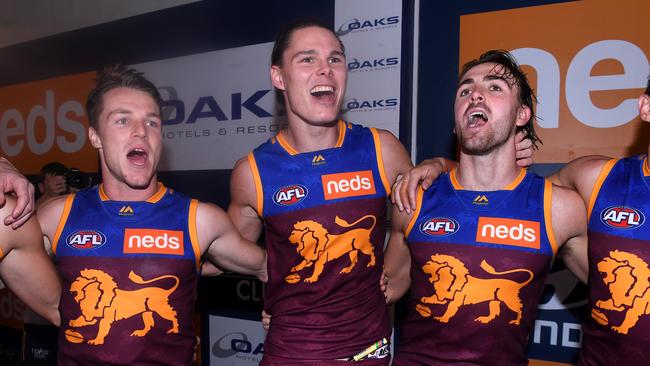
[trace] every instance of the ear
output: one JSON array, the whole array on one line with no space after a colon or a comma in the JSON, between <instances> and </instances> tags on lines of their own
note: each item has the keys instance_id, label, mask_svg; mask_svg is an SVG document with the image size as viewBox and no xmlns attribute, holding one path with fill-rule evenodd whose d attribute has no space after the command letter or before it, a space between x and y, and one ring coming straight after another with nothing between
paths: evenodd
<instances>
[{"instance_id":1,"label":"ear","mask_svg":"<svg viewBox=\"0 0 650 366\"><path fill-rule=\"evenodd\" d=\"M38 183L38 187L39 191L41 194L45 193L44 183Z\"/></svg>"},{"instance_id":2,"label":"ear","mask_svg":"<svg viewBox=\"0 0 650 366\"><path fill-rule=\"evenodd\" d=\"M95 127L89 127L88 132L88 136L92 146L97 149L101 149L102 147L101 140L97 132L94 128Z\"/></svg>"},{"instance_id":3,"label":"ear","mask_svg":"<svg viewBox=\"0 0 650 366\"><path fill-rule=\"evenodd\" d=\"M274 87L280 90L285 90L283 78L282 74L281 69L280 67L276 65L272 65L270 69L270 74L272 83Z\"/></svg>"},{"instance_id":4,"label":"ear","mask_svg":"<svg viewBox=\"0 0 650 366\"><path fill-rule=\"evenodd\" d=\"M517 114L516 125L520 127L520 126L524 126L529 120L531 115L531 111L529 107L524 105L523 105L519 107Z\"/></svg>"},{"instance_id":5,"label":"ear","mask_svg":"<svg viewBox=\"0 0 650 366\"><path fill-rule=\"evenodd\" d=\"M650 122L650 96L646 94L644 94L639 97L638 105L639 111L639 115L642 120L646 122Z\"/></svg>"}]
</instances>

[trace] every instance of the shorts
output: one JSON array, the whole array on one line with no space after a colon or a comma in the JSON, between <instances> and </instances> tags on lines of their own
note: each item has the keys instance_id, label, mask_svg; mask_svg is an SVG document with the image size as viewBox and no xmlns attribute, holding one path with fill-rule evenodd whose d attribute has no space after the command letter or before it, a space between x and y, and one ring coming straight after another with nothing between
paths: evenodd
<instances>
[{"instance_id":1,"label":"shorts","mask_svg":"<svg viewBox=\"0 0 650 366\"><path fill-rule=\"evenodd\" d=\"M26 366L35 365L57 365L58 345L58 338L59 328L52 325L43 325L24 323L23 332L22 361Z\"/></svg>"}]
</instances>

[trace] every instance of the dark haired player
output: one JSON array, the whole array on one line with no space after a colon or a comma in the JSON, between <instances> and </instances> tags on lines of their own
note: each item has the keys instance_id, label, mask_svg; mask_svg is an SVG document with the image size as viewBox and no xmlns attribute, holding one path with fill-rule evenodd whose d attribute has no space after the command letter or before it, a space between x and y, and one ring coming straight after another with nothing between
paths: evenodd
<instances>
[{"instance_id":1,"label":"dark haired player","mask_svg":"<svg viewBox=\"0 0 650 366\"><path fill-rule=\"evenodd\" d=\"M393 226L386 254L387 298L393 302L411 288L407 304L408 314L400 329L401 338L393 365L528 365L525 350L547 274L556 255L561 255L568 267L584 281L587 275L585 209L577 193L567 188L560 187L516 165L514 141L517 129L527 129L528 137L535 142L533 104L534 96L526 78L511 55L504 51L490 51L465 65L461 73L455 100L455 129L461 150L458 166L442 176L426 191L419 190L414 211L410 214L394 209Z\"/></svg>"}]
</instances>

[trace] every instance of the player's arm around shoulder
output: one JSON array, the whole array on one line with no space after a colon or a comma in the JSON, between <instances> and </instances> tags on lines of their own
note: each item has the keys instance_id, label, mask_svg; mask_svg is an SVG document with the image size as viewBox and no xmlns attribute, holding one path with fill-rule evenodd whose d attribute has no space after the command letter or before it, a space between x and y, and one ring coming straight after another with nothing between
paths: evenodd
<instances>
[{"instance_id":1,"label":"player's arm around shoulder","mask_svg":"<svg viewBox=\"0 0 650 366\"><path fill-rule=\"evenodd\" d=\"M200 202L197 208L196 228L201 249L208 259L215 264L218 268L245 274L257 276L261 281L266 281L266 251L259 246L243 237L234 225L225 211L213 204Z\"/></svg>"},{"instance_id":2,"label":"player's arm around shoulder","mask_svg":"<svg viewBox=\"0 0 650 366\"><path fill-rule=\"evenodd\" d=\"M559 247L558 254L563 260L568 269L585 284L587 282L589 269L588 264L587 212L583 200L575 190L569 188L553 185L552 190L552 211L551 213L553 230Z\"/></svg>"},{"instance_id":3,"label":"player's arm around shoulder","mask_svg":"<svg viewBox=\"0 0 650 366\"><path fill-rule=\"evenodd\" d=\"M389 239L384 258L384 275L382 287L386 298L386 302L390 304L396 302L406 293L410 286L411 282L410 273L411 259L409 250L406 241L406 236L405 232L412 215L403 211L399 210L396 206L392 206L391 228L389 236Z\"/></svg>"},{"instance_id":4,"label":"player's arm around shoulder","mask_svg":"<svg viewBox=\"0 0 650 366\"><path fill-rule=\"evenodd\" d=\"M556 173L549 177L553 183L562 186L571 188L577 191L580 195L584 202L588 202L596 182L601 172L605 165L612 158L596 155L581 157L573 160L565 165Z\"/></svg>"},{"instance_id":5,"label":"player's arm around shoulder","mask_svg":"<svg viewBox=\"0 0 650 366\"><path fill-rule=\"evenodd\" d=\"M10 289L33 310L56 325L60 325L60 317L58 308L61 292L61 287L58 275L43 245L43 235L36 217L32 217L16 230L4 225L0 225L0 247L3 253L3 257L0 261L0 276ZM12 197L6 197L6 203L0 210L0 215L11 212L16 204L16 200Z\"/></svg>"}]
</instances>

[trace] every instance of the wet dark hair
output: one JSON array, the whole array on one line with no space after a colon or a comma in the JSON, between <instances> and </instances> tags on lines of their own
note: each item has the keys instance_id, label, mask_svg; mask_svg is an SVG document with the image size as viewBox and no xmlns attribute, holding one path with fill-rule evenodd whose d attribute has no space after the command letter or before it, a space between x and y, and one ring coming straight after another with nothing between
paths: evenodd
<instances>
[{"instance_id":1,"label":"wet dark hair","mask_svg":"<svg viewBox=\"0 0 650 366\"><path fill-rule=\"evenodd\" d=\"M459 80L462 80L464 75L471 69L481 64L488 63L495 63L504 67L500 76L507 80L512 80L514 85L519 85L519 99L521 104L526 106L531 110L530 118L524 126L518 126L517 131L523 130L527 138L531 140L534 149L539 149L538 143L542 144L541 140L538 136L534 128L534 123L537 118L534 109L534 104L537 103L537 98L534 93L525 74L520 68L519 64L510 52L503 50L489 50L481 55L478 59L472 60L463 65Z\"/></svg>"},{"instance_id":2,"label":"wet dark hair","mask_svg":"<svg viewBox=\"0 0 650 366\"><path fill-rule=\"evenodd\" d=\"M282 66L282 57L284 52L289 46L290 40L293 33L298 30L311 27L317 27L325 29L331 32L332 34L338 41L342 52L345 53L345 48L341 40L337 34L320 20L310 17L302 17L304 18L299 18L289 23L278 32L276 36L271 57L271 65Z\"/></svg>"},{"instance_id":3,"label":"wet dark hair","mask_svg":"<svg viewBox=\"0 0 650 366\"><path fill-rule=\"evenodd\" d=\"M157 104L159 109L161 108L162 99L158 90L154 84L144 77L143 73L139 72L134 69L127 68L126 66L118 64L105 67L97 73L96 85L90 92L87 98L86 105L90 126L97 130L99 125L99 117L102 111L103 105L103 96L108 92L113 89L121 87L126 87L138 90L149 94Z\"/></svg>"}]
</instances>

